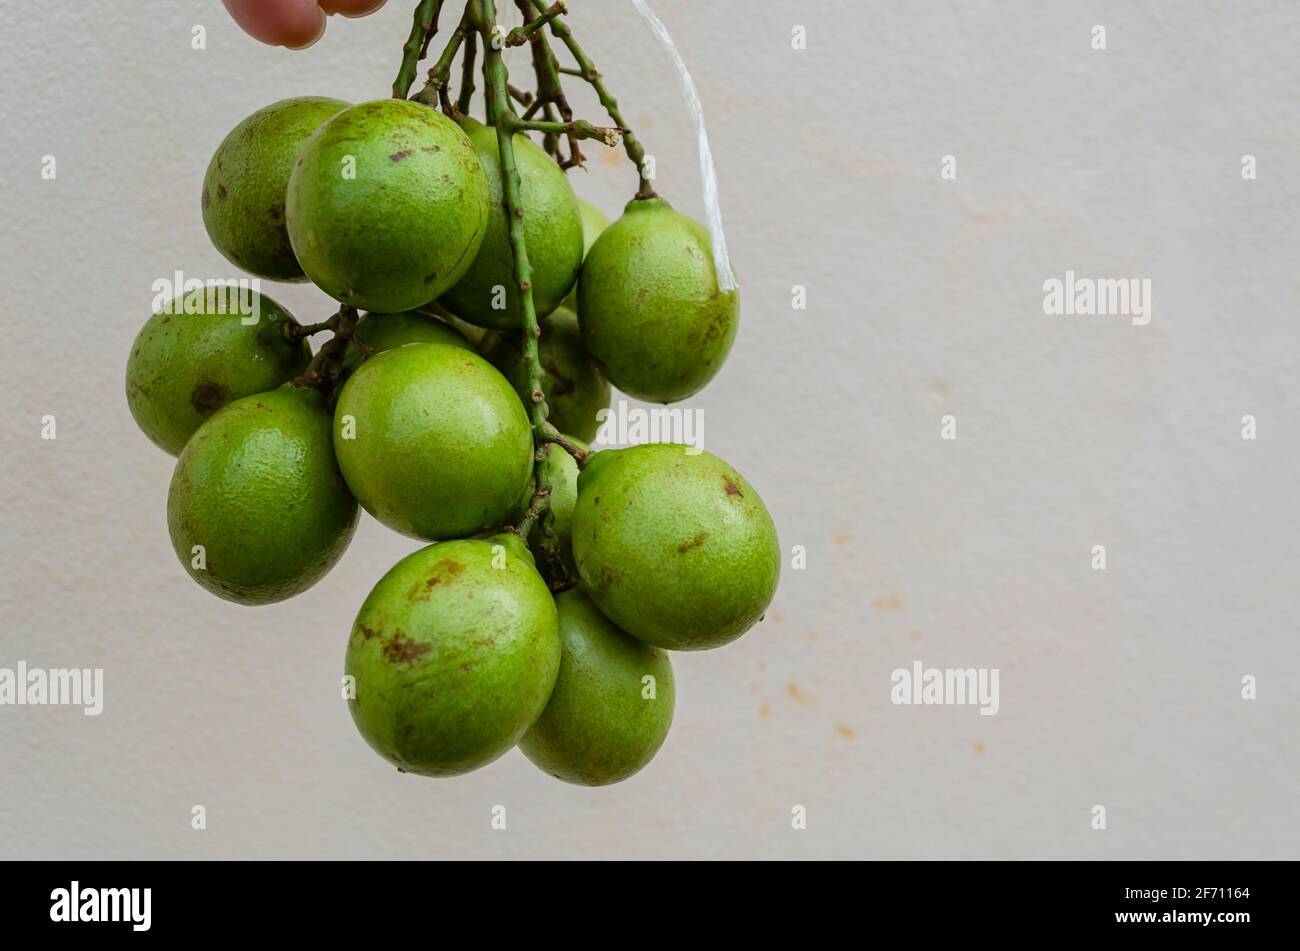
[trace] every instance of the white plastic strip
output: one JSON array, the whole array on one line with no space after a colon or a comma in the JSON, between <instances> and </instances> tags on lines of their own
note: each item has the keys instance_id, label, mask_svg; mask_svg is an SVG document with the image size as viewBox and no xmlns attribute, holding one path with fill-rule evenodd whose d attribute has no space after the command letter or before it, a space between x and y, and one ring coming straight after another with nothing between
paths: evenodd
<instances>
[{"instance_id":1,"label":"white plastic strip","mask_svg":"<svg viewBox=\"0 0 1300 951\"><path fill-rule=\"evenodd\" d=\"M699 155L709 233L710 232L718 285L725 292L735 290L738 286L728 255L718 194L717 177L705 127L702 107L696 87L682 58L664 25L649 7L646 0L632 0L633 4L675 66L683 93L697 132Z\"/></svg>"}]
</instances>

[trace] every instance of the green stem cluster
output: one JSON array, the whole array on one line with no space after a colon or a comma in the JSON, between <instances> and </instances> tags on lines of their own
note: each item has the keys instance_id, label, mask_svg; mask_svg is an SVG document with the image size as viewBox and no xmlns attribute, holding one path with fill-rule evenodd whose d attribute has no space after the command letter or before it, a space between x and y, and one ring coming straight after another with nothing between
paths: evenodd
<instances>
[{"instance_id":1,"label":"green stem cluster","mask_svg":"<svg viewBox=\"0 0 1300 951\"><path fill-rule=\"evenodd\" d=\"M416 78L419 60L423 57L436 30L437 22L443 0L420 0L415 11L410 35L403 49L403 56L398 75L394 83L392 97L400 99L406 98Z\"/></svg>"},{"instance_id":2,"label":"green stem cluster","mask_svg":"<svg viewBox=\"0 0 1300 951\"><path fill-rule=\"evenodd\" d=\"M644 173L645 150L621 114L617 100L608 90L599 71L575 39L568 24L559 19L550 22L550 30L567 48L578 65L578 71L558 70L566 74L579 76L590 84L611 120L623 131L623 142L626 153L638 170L640 185L636 198L643 199L655 197L655 193ZM543 8L542 0L531 0L534 8L540 12Z\"/></svg>"},{"instance_id":3,"label":"green stem cluster","mask_svg":"<svg viewBox=\"0 0 1300 951\"><path fill-rule=\"evenodd\" d=\"M435 64L430 70L428 80L424 88L412 98L431 106L440 106L449 114L455 114L448 91L451 69L456 55L469 36L473 35L468 10L453 32L443 52Z\"/></svg>"},{"instance_id":4,"label":"green stem cluster","mask_svg":"<svg viewBox=\"0 0 1300 951\"><path fill-rule=\"evenodd\" d=\"M547 122L554 124L558 121L572 124L573 113L563 90L559 64L542 27L555 18L545 16L529 23L536 28L526 34L531 47L532 61L537 83L537 94L523 118L529 120L540 110ZM571 132L566 135L569 153L567 158L560 155L559 144L562 130L543 130L543 147L565 169L584 166L584 157L578 144L578 137ZM533 11L530 0L514 0L525 21L529 19ZM547 14L555 11L559 3L548 9Z\"/></svg>"},{"instance_id":5,"label":"green stem cluster","mask_svg":"<svg viewBox=\"0 0 1300 951\"><path fill-rule=\"evenodd\" d=\"M513 531L525 538L540 526L541 546L560 587L567 581L560 559L550 503L552 489L545 460L548 446L553 443L572 455L581 468L589 455L551 425L539 352L541 330L532 292L532 275L524 233L521 179L515 159L514 135L531 131L541 133L546 150L565 168L584 163L578 142L593 139L613 148L622 139L629 157L638 170L638 199L655 196L642 172L646 153L623 119L601 76L561 18L568 11L562 0L547 5L541 0L515 0L527 22L505 33L497 24L496 0L467 0L464 13L428 76L427 84L411 98L454 116L467 113L474 89L473 76L478 47L482 45L482 68L487 121L495 127L503 181L503 201L513 262L512 280L518 289L522 319L522 359L527 369L529 417L534 436L536 489L525 514ZM392 95L406 99L436 28L443 0L419 0ZM575 120L561 84L561 75L577 75L591 84L615 127L598 127L585 120ZM531 94L511 86L502 49L530 43L537 90ZM548 27L552 35L564 43L578 64L577 70L561 67L545 34ZM453 61L464 48L460 93L453 103L448 90ZM321 350L322 372L333 363L334 339ZM560 155L559 141L568 142L568 157ZM356 335L354 320L342 345ZM516 100L526 108L522 117L514 110ZM336 328L336 339L343 337L343 330Z\"/></svg>"}]
</instances>

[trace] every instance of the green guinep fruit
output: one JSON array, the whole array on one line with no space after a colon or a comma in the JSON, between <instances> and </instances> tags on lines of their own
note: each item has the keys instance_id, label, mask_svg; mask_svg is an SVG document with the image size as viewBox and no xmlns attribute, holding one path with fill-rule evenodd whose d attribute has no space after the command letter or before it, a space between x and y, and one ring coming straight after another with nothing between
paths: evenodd
<instances>
[{"instance_id":1,"label":"green guinep fruit","mask_svg":"<svg viewBox=\"0 0 1300 951\"><path fill-rule=\"evenodd\" d=\"M334 446L344 478L363 507L385 525L404 534L428 540L465 537L505 523L525 491L533 466L533 436L524 408L506 380L490 364L468 349L441 343L414 343L380 353L362 362L344 385L335 409Z\"/></svg>"},{"instance_id":2,"label":"green guinep fruit","mask_svg":"<svg viewBox=\"0 0 1300 951\"><path fill-rule=\"evenodd\" d=\"M578 198L578 202L582 219L584 248L583 252L584 258L596 240L610 224L608 218L596 207L582 198ZM577 283L561 305L575 312L577 308Z\"/></svg>"},{"instance_id":3,"label":"green guinep fruit","mask_svg":"<svg viewBox=\"0 0 1300 951\"><path fill-rule=\"evenodd\" d=\"M596 414L610 405L611 387L584 346L576 315L561 307L540 321L539 358L544 372L543 387L549 409L549 420L559 430L585 441L593 440L601 424ZM483 350L484 356L506 376L526 406L532 404L527 365L523 362L522 345L519 334L494 334Z\"/></svg>"},{"instance_id":4,"label":"green guinep fruit","mask_svg":"<svg viewBox=\"0 0 1300 951\"><path fill-rule=\"evenodd\" d=\"M242 121L227 136L213 155L205 176L202 195L202 217L211 242L231 263L259 277L280 281L303 281L307 278L293 253L286 226L285 197L290 175L303 144L326 121L349 106L347 102L321 97L303 97L283 100L259 110Z\"/></svg>"},{"instance_id":5,"label":"green guinep fruit","mask_svg":"<svg viewBox=\"0 0 1300 951\"><path fill-rule=\"evenodd\" d=\"M345 674L355 678L355 693L348 706L361 735L374 750L403 771L438 777L462 774L492 762L514 746L541 713L552 690L561 659L554 602L519 538L502 534L485 540L459 540L429 546L402 559L380 580L364 602L354 624L346 651Z\"/></svg>"},{"instance_id":6,"label":"green guinep fruit","mask_svg":"<svg viewBox=\"0 0 1300 951\"><path fill-rule=\"evenodd\" d=\"M295 320L270 298L231 286L216 286L187 293L150 317L136 337L126 366L126 395L129 408L138 426L157 446L176 456L199 426L218 409L238 398L271 390L304 372L312 356L306 340L293 341L285 331Z\"/></svg>"},{"instance_id":7,"label":"green guinep fruit","mask_svg":"<svg viewBox=\"0 0 1300 951\"><path fill-rule=\"evenodd\" d=\"M311 280L334 299L362 309L388 313L409 310L428 303L459 280L477 253L488 223L488 182L476 152L458 126L435 109L405 100L391 99L360 104L341 112L315 132L301 150L287 190L288 231L296 257Z\"/></svg>"},{"instance_id":8,"label":"green guinep fruit","mask_svg":"<svg viewBox=\"0 0 1300 951\"><path fill-rule=\"evenodd\" d=\"M773 521L758 494L738 473L718 457L671 444L651 444L601 452L592 458L581 474L571 527L574 562L581 580L597 606L620 628L648 644L672 650L699 650L717 647L736 639L760 619L775 593L780 571L780 549Z\"/></svg>"},{"instance_id":9,"label":"green guinep fruit","mask_svg":"<svg viewBox=\"0 0 1300 951\"><path fill-rule=\"evenodd\" d=\"M673 671L667 653L628 636L607 619L579 588L560 593L555 599L562 653L558 677L544 711L518 744L526 757L544 771L566 782L591 786L609 785L627 779L648 764L667 738L673 715L675 699Z\"/></svg>"},{"instance_id":10,"label":"green guinep fruit","mask_svg":"<svg viewBox=\"0 0 1300 951\"><path fill-rule=\"evenodd\" d=\"M583 227L577 199L563 171L547 153L521 133L513 138L515 159L521 182L520 200L524 209L523 230L531 272L532 297L537 315L544 316L555 309L574 285L583 257ZM489 184L491 215L483 242L472 264L458 283L443 295L441 302L465 321L492 329L518 329L523 322L505 211L496 129L464 116L459 122L477 150ZM493 306L503 300L504 308Z\"/></svg>"},{"instance_id":11,"label":"green guinep fruit","mask_svg":"<svg viewBox=\"0 0 1300 951\"><path fill-rule=\"evenodd\" d=\"M629 202L622 217L603 232L587 255L578 284L578 314L586 348L598 360L610 382L621 391L639 399L662 403L676 402L698 392L715 376L732 347L739 320L739 291L722 292L718 286L709 234L701 225L674 210L666 201L656 198Z\"/></svg>"},{"instance_id":12,"label":"green guinep fruit","mask_svg":"<svg viewBox=\"0 0 1300 951\"><path fill-rule=\"evenodd\" d=\"M173 547L182 564L200 585L222 598L249 606L278 602L308 589L329 571L345 551L357 524L357 505L339 473L331 444L330 415L326 400L318 391L287 384L270 392L242 398L220 410L197 430L179 457L171 482L167 507L168 523Z\"/></svg>"},{"instance_id":13,"label":"green guinep fruit","mask_svg":"<svg viewBox=\"0 0 1300 951\"><path fill-rule=\"evenodd\" d=\"M394 314L366 314L358 322L355 335L369 348L376 353L392 349L406 344L419 342L444 343L473 351L471 343L457 330L436 317L415 311L407 311ZM349 375L362 362L357 347L348 347L342 365L344 376Z\"/></svg>"}]
</instances>

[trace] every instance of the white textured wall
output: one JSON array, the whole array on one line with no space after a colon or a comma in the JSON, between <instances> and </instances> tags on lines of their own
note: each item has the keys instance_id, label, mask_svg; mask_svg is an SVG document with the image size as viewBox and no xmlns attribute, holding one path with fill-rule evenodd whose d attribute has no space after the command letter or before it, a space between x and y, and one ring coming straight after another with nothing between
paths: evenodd
<instances>
[{"instance_id":1,"label":"white textured wall","mask_svg":"<svg viewBox=\"0 0 1300 951\"><path fill-rule=\"evenodd\" d=\"M729 240L743 288L743 328L725 371L691 406L706 412L706 447L734 463L763 493L787 546L807 546L808 570L787 570L767 622L730 648L677 658L678 712L668 744L651 768L617 788L588 791L553 782L515 752L473 776L442 782L399 775L364 747L337 692L350 619L374 581L413 545L366 519L343 563L317 588L283 605L247 610L205 595L174 562L163 515L171 461L134 429L121 392L124 361L159 278L179 267L194 276L234 276L203 234L198 197L206 160L228 129L249 112L286 95L385 96L408 28L410 0L395 0L370 20L333 22L324 42L302 54L262 47L235 30L215 1L3 3L2 120L4 373L0 665L104 667L107 701L98 719L67 708L0 707L0 856L427 856L1296 857L1300 747L1297 311L1300 295L1299 11L1287 3L655 2L698 80L717 158ZM691 131L673 77L627 2L571 0L572 21L660 164L659 190L685 210L702 213ZM889 671L912 663L1001 668L1001 712L891 705ZM1042 283L1071 269L1085 276L1151 278L1152 323L1043 315ZM578 191L614 214L635 183L621 154L574 176ZM299 285L271 291L305 321L330 313L322 293ZM1239 699L1242 675L1259 677L1259 699ZM791 285L807 285L809 309L791 311ZM39 439L41 415L57 415L57 441ZM1090 570L1092 545L1107 545L1109 570ZM940 416L957 416L958 440L939 439ZM208 26L207 51L189 49L193 24ZM1093 804L1108 807L1108 830L1088 828ZM942 155L957 156L958 180L939 180ZM490 831L489 811L506 805L508 831ZM190 830L192 805L207 806L208 830ZM1258 417L1259 439L1240 439L1242 415ZM808 807L808 830L790 829L792 805ZM1258 157L1258 181L1241 180L1244 153ZM1107 26L1107 51L1090 49L1092 25ZM808 27L808 50L791 51L793 25ZM57 156L57 181L39 178L44 154Z\"/></svg>"}]
</instances>

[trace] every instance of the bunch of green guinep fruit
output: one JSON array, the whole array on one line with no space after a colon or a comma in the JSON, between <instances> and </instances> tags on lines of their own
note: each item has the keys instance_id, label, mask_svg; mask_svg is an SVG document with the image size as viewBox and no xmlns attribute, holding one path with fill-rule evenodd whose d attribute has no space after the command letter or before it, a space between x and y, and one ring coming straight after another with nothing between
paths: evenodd
<instances>
[{"instance_id":1,"label":"bunch of green guinep fruit","mask_svg":"<svg viewBox=\"0 0 1300 951\"><path fill-rule=\"evenodd\" d=\"M486 765L517 744L538 767L566 781L599 786L629 777L650 760L666 738L674 707L674 678L666 651L712 649L740 636L761 618L777 587L780 556L773 522L754 488L720 458L677 445L653 444L594 453L581 472L572 455L550 442L537 457L505 214L495 129L396 98L356 106L321 97L279 101L247 118L219 145L205 177L201 208L208 235L229 261L261 279L312 282L332 297L365 313L347 350L329 393L306 371L312 356L302 325L266 295L251 295L256 322L236 305L249 299L235 287L190 291L153 315L135 340L127 367L127 403L144 434L177 458L166 513L175 553L197 583L222 598L249 606L277 602L310 588L343 556L362 508L399 533L435 543L404 558L376 583L354 622L346 654L350 710L366 742L402 771L448 777ZM561 168L522 134L514 140L550 422L585 450L614 386L641 399L670 403L695 393L716 373L736 334L738 295L719 290L706 230L658 198L634 200L612 226L575 195ZM540 554L539 527L525 539L511 529L526 512L540 472L554 485L550 501L567 588Z\"/></svg>"}]
</instances>

